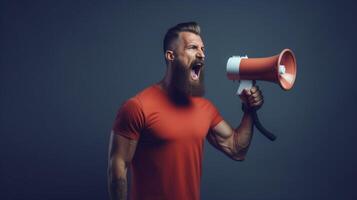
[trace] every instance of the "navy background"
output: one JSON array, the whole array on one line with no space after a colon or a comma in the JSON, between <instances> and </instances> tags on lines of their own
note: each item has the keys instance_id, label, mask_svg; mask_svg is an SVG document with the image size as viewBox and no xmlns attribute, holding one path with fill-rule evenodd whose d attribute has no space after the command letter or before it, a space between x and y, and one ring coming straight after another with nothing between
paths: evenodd
<instances>
[{"instance_id":1,"label":"navy background","mask_svg":"<svg viewBox=\"0 0 357 200\"><path fill-rule=\"evenodd\" d=\"M275 83L257 82L264 93L265 103L259 113L262 123L279 137L272 143L256 131L246 161L234 162L207 144L205 149L201 193L203 199L356 199L357 157L355 124L357 92L355 88L356 64L356 5L351 1L194 1L96 1L63 1L1 1L0 53L0 133L0 199L107 199L106 176L108 136L117 110L123 101L163 77L165 70L162 48L162 39L167 29L177 23L194 20L201 25L203 38L206 46L206 97L214 103L228 122L235 126L239 123L241 117L240 102L234 95L237 85L226 79L225 66L227 58L233 55L247 55L251 57L263 57L278 54L283 48L291 48L296 54L298 65L298 76L293 90L284 93Z\"/></svg>"}]
</instances>

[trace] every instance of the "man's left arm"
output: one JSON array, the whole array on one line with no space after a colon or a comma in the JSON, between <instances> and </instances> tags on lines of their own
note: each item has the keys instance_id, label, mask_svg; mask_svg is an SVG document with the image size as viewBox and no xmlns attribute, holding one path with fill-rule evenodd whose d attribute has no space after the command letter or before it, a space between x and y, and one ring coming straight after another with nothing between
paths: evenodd
<instances>
[{"instance_id":1,"label":"man's left arm","mask_svg":"<svg viewBox=\"0 0 357 200\"><path fill-rule=\"evenodd\" d=\"M251 110L258 110L262 105L264 101L261 92L257 86L253 86L250 90L244 90L240 97L246 109L244 109L244 114L240 123L238 127L234 129L224 120L211 129L207 137L208 141L216 148L224 153L231 158L238 161L242 161L244 160L250 145L253 134L253 120Z\"/></svg>"}]
</instances>

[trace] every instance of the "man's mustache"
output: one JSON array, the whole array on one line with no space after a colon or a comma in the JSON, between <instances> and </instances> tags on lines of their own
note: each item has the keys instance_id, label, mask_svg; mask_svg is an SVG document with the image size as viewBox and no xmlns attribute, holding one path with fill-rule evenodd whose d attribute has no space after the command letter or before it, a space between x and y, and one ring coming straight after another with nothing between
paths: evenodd
<instances>
[{"instance_id":1,"label":"man's mustache","mask_svg":"<svg viewBox=\"0 0 357 200\"><path fill-rule=\"evenodd\" d=\"M191 69L192 68L196 66L199 67L203 67L205 64L206 63L202 60L197 60L199 59L195 60L191 65Z\"/></svg>"}]
</instances>

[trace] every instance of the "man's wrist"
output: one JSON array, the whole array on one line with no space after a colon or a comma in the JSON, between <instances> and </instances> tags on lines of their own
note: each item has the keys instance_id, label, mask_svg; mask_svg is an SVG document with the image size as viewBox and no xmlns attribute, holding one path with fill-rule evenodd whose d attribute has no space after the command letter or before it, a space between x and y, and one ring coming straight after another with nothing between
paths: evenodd
<instances>
[{"instance_id":1,"label":"man's wrist","mask_svg":"<svg viewBox=\"0 0 357 200\"><path fill-rule=\"evenodd\" d=\"M243 102L241 108L244 113L250 113L254 110L249 107L244 103Z\"/></svg>"}]
</instances>

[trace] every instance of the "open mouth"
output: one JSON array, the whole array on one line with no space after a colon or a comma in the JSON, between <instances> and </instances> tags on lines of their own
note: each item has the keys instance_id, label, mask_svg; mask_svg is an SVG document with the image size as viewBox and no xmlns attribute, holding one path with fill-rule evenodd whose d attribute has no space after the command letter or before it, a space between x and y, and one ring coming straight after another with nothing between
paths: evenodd
<instances>
[{"instance_id":1,"label":"open mouth","mask_svg":"<svg viewBox=\"0 0 357 200\"><path fill-rule=\"evenodd\" d=\"M191 71L191 77L194 81L199 80L201 70L203 66L203 63L197 62L199 63L196 63L192 66Z\"/></svg>"}]
</instances>

